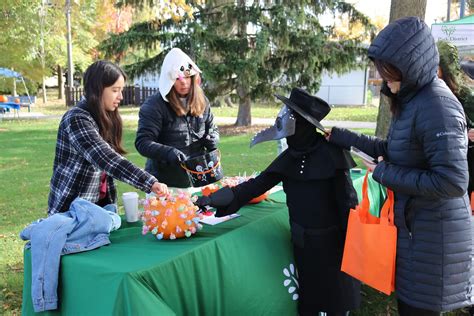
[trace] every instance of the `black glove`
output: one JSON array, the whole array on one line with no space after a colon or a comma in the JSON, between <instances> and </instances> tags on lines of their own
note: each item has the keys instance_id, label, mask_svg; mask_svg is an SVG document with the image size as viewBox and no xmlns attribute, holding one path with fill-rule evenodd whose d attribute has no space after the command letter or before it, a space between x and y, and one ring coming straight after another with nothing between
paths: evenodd
<instances>
[{"instance_id":1,"label":"black glove","mask_svg":"<svg viewBox=\"0 0 474 316\"><path fill-rule=\"evenodd\" d=\"M227 187L223 187L209 196L202 196L197 199L197 201L193 203L198 206L200 209L204 209L205 206L209 206L213 207L217 210L215 214L216 217L220 217L235 213L239 210L237 209L234 210L231 206L231 204L234 200L234 194L231 188Z\"/></svg>"},{"instance_id":2,"label":"black glove","mask_svg":"<svg viewBox=\"0 0 474 316\"><path fill-rule=\"evenodd\" d=\"M209 151L211 151L217 148L217 146L216 137L212 135L208 134L206 134L201 138L201 142L204 147Z\"/></svg>"},{"instance_id":3,"label":"black glove","mask_svg":"<svg viewBox=\"0 0 474 316\"><path fill-rule=\"evenodd\" d=\"M173 164L177 164L186 160L187 158L185 154L181 151L175 148L173 148L168 152L167 159L168 162Z\"/></svg>"},{"instance_id":4,"label":"black glove","mask_svg":"<svg viewBox=\"0 0 474 316\"><path fill-rule=\"evenodd\" d=\"M210 206L211 202L211 200L209 196L201 196L193 203L197 206L198 206L201 211L207 211L206 206Z\"/></svg>"}]
</instances>

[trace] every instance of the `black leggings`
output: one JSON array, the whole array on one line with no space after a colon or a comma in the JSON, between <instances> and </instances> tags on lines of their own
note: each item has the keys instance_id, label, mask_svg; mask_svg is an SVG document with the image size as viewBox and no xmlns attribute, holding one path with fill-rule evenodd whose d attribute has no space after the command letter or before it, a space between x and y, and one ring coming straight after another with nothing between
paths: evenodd
<instances>
[{"instance_id":1,"label":"black leggings","mask_svg":"<svg viewBox=\"0 0 474 316\"><path fill-rule=\"evenodd\" d=\"M413 307L405 303L400 300L397 300L398 304L398 312L400 316L438 316L442 313L414 307Z\"/></svg>"}]
</instances>

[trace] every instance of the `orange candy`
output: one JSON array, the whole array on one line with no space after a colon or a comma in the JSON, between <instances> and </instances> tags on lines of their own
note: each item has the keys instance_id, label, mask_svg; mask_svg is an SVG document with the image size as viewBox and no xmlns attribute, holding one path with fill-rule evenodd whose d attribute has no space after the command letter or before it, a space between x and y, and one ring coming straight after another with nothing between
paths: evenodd
<instances>
[{"instance_id":1,"label":"orange candy","mask_svg":"<svg viewBox=\"0 0 474 316\"><path fill-rule=\"evenodd\" d=\"M233 187L250 179L254 177L250 176L252 177L233 176L235 177L224 177L221 181L221 183L222 187L229 186L229 187ZM220 187L216 184L211 184L202 188L201 191L203 196L208 196L213 193L217 191ZM247 203L251 204L256 204L266 199L269 195L269 191L268 191L263 194L254 198Z\"/></svg>"},{"instance_id":2,"label":"orange candy","mask_svg":"<svg viewBox=\"0 0 474 316\"><path fill-rule=\"evenodd\" d=\"M209 184L201 189L202 195L204 196L208 196L213 193L219 190L219 186L215 184Z\"/></svg>"}]
</instances>

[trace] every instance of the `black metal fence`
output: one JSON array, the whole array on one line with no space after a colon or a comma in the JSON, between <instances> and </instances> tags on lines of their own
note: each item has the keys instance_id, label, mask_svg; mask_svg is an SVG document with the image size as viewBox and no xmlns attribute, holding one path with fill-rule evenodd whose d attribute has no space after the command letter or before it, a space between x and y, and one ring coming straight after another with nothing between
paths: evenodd
<instances>
[{"instance_id":1,"label":"black metal fence","mask_svg":"<svg viewBox=\"0 0 474 316\"><path fill-rule=\"evenodd\" d=\"M141 105L145 99L151 95L156 93L159 90L156 88L145 87L135 86L126 86L123 91L123 99L120 105ZM66 102L67 106L72 106L81 100L84 92L83 88L77 88L65 86L65 90L66 98Z\"/></svg>"}]
</instances>

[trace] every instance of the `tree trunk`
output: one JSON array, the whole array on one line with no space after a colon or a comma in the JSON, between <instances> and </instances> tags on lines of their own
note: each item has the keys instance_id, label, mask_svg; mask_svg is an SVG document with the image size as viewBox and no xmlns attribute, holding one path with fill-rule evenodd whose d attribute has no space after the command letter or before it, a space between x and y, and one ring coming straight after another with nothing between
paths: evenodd
<instances>
[{"instance_id":1,"label":"tree trunk","mask_svg":"<svg viewBox=\"0 0 474 316\"><path fill-rule=\"evenodd\" d=\"M246 81L244 77L238 77L239 82L236 89L239 97L239 106L237 119L235 125L238 126L251 126L251 113L250 109L251 107L250 90ZM239 20L238 27L238 35L244 40L247 36L247 26L245 22ZM241 60L245 59L245 48L241 48ZM239 0L239 6L245 7L245 0ZM242 45L246 45L247 41L241 40Z\"/></svg>"},{"instance_id":2,"label":"tree trunk","mask_svg":"<svg viewBox=\"0 0 474 316\"><path fill-rule=\"evenodd\" d=\"M240 96L239 94L239 107L238 112L237 119L235 123L235 126L250 126L251 124L251 100L249 95L248 93L244 96ZM240 88L237 89L240 90Z\"/></svg>"},{"instance_id":3,"label":"tree trunk","mask_svg":"<svg viewBox=\"0 0 474 316\"><path fill-rule=\"evenodd\" d=\"M46 104L47 103L46 86L45 84L46 80L45 76L43 76L42 79L42 96L43 104Z\"/></svg>"},{"instance_id":4,"label":"tree trunk","mask_svg":"<svg viewBox=\"0 0 474 316\"><path fill-rule=\"evenodd\" d=\"M233 104L230 96L225 96L224 99L224 103L229 107L234 108L234 104Z\"/></svg>"},{"instance_id":5,"label":"tree trunk","mask_svg":"<svg viewBox=\"0 0 474 316\"><path fill-rule=\"evenodd\" d=\"M64 100L64 89L63 74L63 70L61 66L59 65L57 66L58 84L58 99L62 100L63 98Z\"/></svg>"},{"instance_id":6,"label":"tree trunk","mask_svg":"<svg viewBox=\"0 0 474 316\"><path fill-rule=\"evenodd\" d=\"M17 92L16 81L17 78L15 77L11 78L13 79L13 89L12 94L13 96L17 96Z\"/></svg>"},{"instance_id":7,"label":"tree trunk","mask_svg":"<svg viewBox=\"0 0 474 316\"><path fill-rule=\"evenodd\" d=\"M424 20L426 10L427 0L391 0L390 19L390 23L402 17L411 16L417 16ZM381 94L378 114L377 119L376 136L382 138L386 138L388 131L391 119L391 115L388 102L389 99Z\"/></svg>"}]
</instances>

